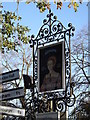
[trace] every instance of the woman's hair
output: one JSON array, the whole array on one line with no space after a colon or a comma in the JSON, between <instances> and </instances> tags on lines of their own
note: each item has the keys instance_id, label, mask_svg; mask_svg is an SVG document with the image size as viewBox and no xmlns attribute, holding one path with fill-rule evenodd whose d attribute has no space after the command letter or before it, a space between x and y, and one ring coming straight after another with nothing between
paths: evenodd
<instances>
[{"instance_id":1,"label":"woman's hair","mask_svg":"<svg viewBox=\"0 0 90 120\"><path fill-rule=\"evenodd\" d=\"M48 58L48 62L50 60L52 60L55 66L56 63L56 57L54 56L52 56Z\"/></svg>"}]
</instances>

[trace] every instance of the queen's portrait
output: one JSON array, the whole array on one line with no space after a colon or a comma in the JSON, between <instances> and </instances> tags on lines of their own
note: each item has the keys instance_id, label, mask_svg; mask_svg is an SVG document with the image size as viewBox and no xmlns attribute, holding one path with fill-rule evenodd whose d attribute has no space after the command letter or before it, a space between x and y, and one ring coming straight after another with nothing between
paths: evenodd
<instances>
[{"instance_id":1,"label":"queen's portrait","mask_svg":"<svg viewBox=\"0 0 90 120\"><path fill-rule=\"evenodd\" d=\"M47 72L49 73L45 75L43 82L41 86L41 92L46 91L56 90L61 88L61 78L60 73L55 71L54 68L56 64L56 57L54 56L50 56L47 61L47 67L49 72Z\"/></svg>"}]
</instances>

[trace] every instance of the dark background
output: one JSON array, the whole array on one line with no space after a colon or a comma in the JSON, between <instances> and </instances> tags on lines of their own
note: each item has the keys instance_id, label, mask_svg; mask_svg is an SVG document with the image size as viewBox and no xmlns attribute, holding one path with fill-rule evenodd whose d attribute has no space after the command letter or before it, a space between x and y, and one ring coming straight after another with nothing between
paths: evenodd
<instances>
[{"instance_id":1,"label":"dark background","mask_svg":"<svg viewBox=\"0 0 90 120\"><path fill-rule=\"evenodd\" d=\"M59 73L60 73L61 77L62 80L62 77L62 43L57 44L51 45L50 45L46 47L41 48L40 51L40 55L39 59L40 57L39 63L40 67L39 68L39 77L40 75L39 79L40 77L39 86L41 87L43 81L46 74L48 74L49 70L48 72L47 63L47 61L50 56L55 56L56 58L56 62L55 69L54 70ZM61 80L61 85L62 83L62 82Z\"/></svg>"}]
</instances>

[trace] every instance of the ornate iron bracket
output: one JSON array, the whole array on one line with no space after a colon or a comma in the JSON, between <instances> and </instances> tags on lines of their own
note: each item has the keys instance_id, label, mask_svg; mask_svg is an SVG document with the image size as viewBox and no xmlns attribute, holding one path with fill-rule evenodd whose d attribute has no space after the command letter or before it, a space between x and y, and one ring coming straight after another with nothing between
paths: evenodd
<instances>
[{"instance_id":1,"label":"ornate iron bracket","mask_svg":"<svg viewBox=\"0 0 90 120\"><path fill-rule=\"evenodd\" d=\"M43 20L43 24L39 31L38 35L35 38L33 34L31 37L30 44L30 46L33 50L33 84L35 85L38 80L38 51L37 51L40 46L46 46L48 44L56 42L60 42L60 41L64 40L65 46L65 74L66 86L65 90L61 91L56 91L52 92L42 93L41 94L38 92L37 85L33 88L32 100L31 101L33 104L34 109L35 107L35 111L39 112L43 112L50 111L49 105L49 101L52 100L53 100L56 106L55 105L55 109L57 109L57 111L66 111L66 106L68 106L70 107L74 105L75 101L75 95L73 93L73 86L71 82L71 57L70 38L75 35L74 34L75 29L70 22L68 25L68 26L67 30L60 21L58 21L56 16L53 16L53 14L50 9L49 12L49 14L47 14L47 19L45 19Z\"/></svg>"}]
</instances>

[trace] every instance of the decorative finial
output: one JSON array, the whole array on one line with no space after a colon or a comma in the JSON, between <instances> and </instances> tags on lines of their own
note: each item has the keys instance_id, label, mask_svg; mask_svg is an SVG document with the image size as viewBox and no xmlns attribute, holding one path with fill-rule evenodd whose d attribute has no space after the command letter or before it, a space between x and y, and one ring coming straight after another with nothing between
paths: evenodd
<instances>
[{"instance_id":1,"label":"decorative finial","mask_svg":"<svg viewBox=\"0 0 90 120\"><path fill-rule=\"evenodd\" d=\"M51 13L51 9L49 9L49 13Z\"/></svg>"}]
</instances>

